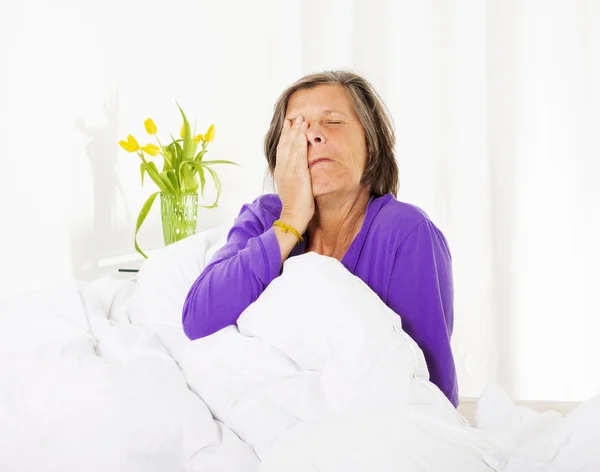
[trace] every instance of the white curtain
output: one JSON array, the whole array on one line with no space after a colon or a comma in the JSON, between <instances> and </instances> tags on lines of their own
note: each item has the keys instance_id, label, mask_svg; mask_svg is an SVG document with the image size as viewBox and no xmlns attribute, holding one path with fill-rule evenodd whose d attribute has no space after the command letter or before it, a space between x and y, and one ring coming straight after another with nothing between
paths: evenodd
<instances>
[{"instance_id":1,"label":"white curtain","mask_svg":"<svg viewBox=\"0 0 600 472\"><path fill-rule=\"evenodd\" d=\"M580 400L600 392L600 309L596 295L600 290L600 95L600 0L230 0L226 1L56 0L5 1L0 8L0 112L1 163L0 210L3 218L0 251L0 295L39 287L64 277L97 274L103 259L132 252L132 229L141 204L153 188L140 189L137 158L119 151L115 142L130 133L143 136L142 120L151 115L164 132L177 132L180 123L173 102L177 99L202 128L215 121L218 130L211 157L237 160L244 167L221 170L224 191L219 210L201 212L199 229L230 220L241 206L262 191L265 166L261 148L274 100L286 85L308 72L345 67L363 74L375 85L390 109L396 124L401 181L400 199L420 205L447 235L453 253L456 296L454 345L462 396L477 396L489 382L497 382L518 399ZM139 237L146 247L160 243L157 211Z\"/></svg>"},{"instance_id":2,"label":"white curtain","mask_svg":"<svg viewBox=\"0 0 600 472\"><path fill-rule=\"evenodd\" d=\"M335 67L352 67L372 81L384 98L394 117L398 139L397 154L401 171L401 197L424 208L448 236L454 256L456 292L456 325L454 345L462 395L477 395L487 383L497 382L519 399L579 400L600 393L600 308L596 294L600 291L600 2L595 0L420 0L328 1L311 0L300 2L274 2L272 14L281 31L276 61L294 75Z\"/></svg>"}]
</instances>

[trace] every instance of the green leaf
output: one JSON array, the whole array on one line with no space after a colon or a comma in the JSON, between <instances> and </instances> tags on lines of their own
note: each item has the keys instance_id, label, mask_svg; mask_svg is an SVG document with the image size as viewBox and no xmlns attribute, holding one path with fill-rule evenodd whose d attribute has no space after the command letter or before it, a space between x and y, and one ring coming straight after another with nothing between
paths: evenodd
<instances>
[{"instance_id":1,"label":"green leaf","mask_svg":"<svg viewBox=\"0 0 600 472\"><path fill-rule=\"evenodd\" d=\"M214 182L216 190L217 190L217 195L214 203L210 206L203 206L201 207L211 209L217 207L221 192L222 188L221 186L221 182L217 174L214 170L209 167L206 166L206 169L210 172Z\"/></svg>"},{"instance_id":2,"label":"green leaf","mask_svg":"<svg viewBox=\"0 0 600 472\"><path fill-rule=\"evenodd\" d=\"M194 173L194 168L187 165L193 161L183 161L182 165L180 169L180 179L182 183L182 187L184 192L197 192L198 185Z\"/></svg>"},{"instance_id":3,"label":"green leaf","mask_svg":"<svg viewBox=\"0 0 600 472\"><path fill-rule=\"evenodd\" d=\"M173 186L177 191L178 194L180 190L180 185L175 171L173 169L169 169L167 172L167 176L169 180Z\"/></svg>"},{"instance_id":4,"label":"green leaf","mask_svg":"<svg viewBox=\"0 0 600 472\"><path fill-rule=\"evenodd\" d=\"M168 175L168 171L165 171L160 173L160 177L164 183L164 185L168 188L169 192L167 193L176 194L177 194L177 187L173 186L173 185Z\"/></svg>"},{"instance_id":5,"label":"green leaf","mask_svg":"<svg viewBox=\"0 0 600 472\"><path fill-rule=\"evenodd\" d=\"M203 161L202 164L206 166L216 164L230 164L235 165L239 167L241 167L240 165L234 162L226 160L215 160L211 161Z\"/></svg>"},{"instance_id":6,"label":"green leaf","mask_svg":"<svg viewBox=\"0 0 600 472\"><path fill-rule=\"evenodd\" d=\"M162 148L163 158L163 169L161 170L165 171L168 170L172 168L170 163L173 163L173 157L167 146Z\"/></svg>"},{"instance_id":7,"label":"green leaf","mask_svg":"<svg viewBox=\"0 0 600 472\"><path fill-rule=\"evenodd\" d=\"M171 193L169 188L165 184L154 162L146 162L146 171L151 178L161 191L165 193Z\"/></svg>"},{"instance_id":8,"label":"green leaf","mask_svg":"<svg viewBox=\"0 0 600 472\"><path fill-rule=\"evenodd\" d=\"M183 159L183 150L180 144L178 143L182 140L177 140L179 141L174 141L173 145L174 147L174 151L176 156L174 165L175 169L178 169L181 165L181 163Z\"/></svg>"},{"instance_id":9,"label":"green leaf","mask_svg":"<svg viewBox=\"0 0 600 472\"><path fill-rule=\"evenodd\" d=\"M143 187L144 181L145 167L145 163L143 162L140 163L141 182L141 184L142 188Z\"/></svg>"},{"instance_id":10,"label":"green leaf","mask_svg":"<svg viewBox=\"0 0 600 472\"><path fill-rule=\"evenodd\" d=\"M200 178L202 196L204 196L205 179L204 170L201 164L194 161L185 161L182 167L182 171L186 169L194 168L198 173ZM197 183L194 190L195 192L197 189ZM196 183L195 177L193 182ZM193 172L192 175L193 177Z\"/></svg>"},{"instance_id":11,"label":"green leaf","mask_svg":"<svg viewBox=\"0 0 600 472\"><path fill-rule=\"evenodd\" d=\"M173 136L171 135L173 142L167 146L167 148L169 152L172 157L171 161L174 169L178 169L179 167L179 155L178 157L179 152L177 146L177 142Z\"/></svg>"},{"instance_id":12,"label":"green leaf","mask_svg":"<svg viewBox=\"0 0 600 472\"><path fill-rule=\"evenodd\" d=\"M201 162L203 158L203 157L208 151L205 146L206 146L206 143L203 143L203 147L201 151L197 153L194 159L197 162Z\"/></svg>"},{"instance_id":13,"label":"green leaf","mask_svg":"<svg viewBox=\"0 0 600 472\"><path fill-rule=\"evenodd\" d=\"M191 160L193 156L194 151L193 146L194 143L190 124L186 116L181 107L177 104L183 119L184 123L183 153L182 158L184 160Z\"/></svg>"},{"instance_id":14,"label":"green leaf","mask_svg":"<svg viewBox=\"0 0 600 472\"><path fill-rule=\"evenodd\" d=\"M145 220L156 198L161 192L156 192L151 195L144 204L141 210L137 220L134 238L134 243L136 251L141 254L145 258L147 258L146 254L142 251L137 242L137 235L139 230L141 226Z\"/></svg>"},{"instance_id":15,"label":"green leaf","mask_svg":"<svg viewBox=\"0 0 600 472\"><path fill-rule=\"evenodd\" d=\"M206 180L204 172L204 168L203 170L202 166L198 166L198 168L197 168L200 179L201 185L201 194L204 199L204 191Z\"/></svg>"}]
</instances>

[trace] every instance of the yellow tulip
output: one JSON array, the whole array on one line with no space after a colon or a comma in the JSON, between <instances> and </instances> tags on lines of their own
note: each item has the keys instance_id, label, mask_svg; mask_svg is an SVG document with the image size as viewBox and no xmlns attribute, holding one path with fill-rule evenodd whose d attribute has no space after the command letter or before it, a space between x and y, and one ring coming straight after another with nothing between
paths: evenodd
<instances>
[{"instance_id":1,"label":"yellow tulip","mask_svg":"<svg viewBox=\"0 0 600 472\"><path fill-rule=\"evenodd\" d=\"M157 128L155 124L151 118L149 118L143 122L146 130L148 134L153 135L157 134Z\"/></svg>"},{"instance_id":2,"label":"yellow tulip","mask_svg":"<svg viewBox=\"0 0 600 472\"><path fill-rule=\"evenodd\" d=\"M136 152L141 148L136 140L132 135L128 135L127 140L128 141L120 141L119 144L128 152Z\"/></svg>"},{"instance_id":3,"label":"yellow tulip","mask_svg":"<svg viewBox=\"0 0 600 472\"><path fill-rule=\"evenodd\" d=\"M212 142L214 138L214 125L215 124L211 125L204 136L204 141L207 142Z\"/></svg>"},{"instance_id":4,"label":"yellow tulip","mask_svg":"<svg viewBox=\"0 0 600 472\"><path fill-rule=\"evenodd\" d=\"M194 141L198 144L202 141L203 137L202 134L199 134L194 137Z\"/></svg>"},{"instance_id":5,"label":"yellow tulip","mask_svg":"<svg viewBox=\"0 0 600 472\"><path fill-rule=\"evenodd\" d=\"M183 140L185 136L185 124L183 124L180 131L180 135Z\"/></svg>"},{"instance_id":6,"label":"yellow tulip","mask_svg":"<svg viewBox=\"0 0 600 472\"><path fill-rule=\"evenodd\" d=\"M160 148L157 146L153 144L148 144L141 148L143 152L144 152L152 156L155 156L159 154Z\"/></svg>"}]
</instances>

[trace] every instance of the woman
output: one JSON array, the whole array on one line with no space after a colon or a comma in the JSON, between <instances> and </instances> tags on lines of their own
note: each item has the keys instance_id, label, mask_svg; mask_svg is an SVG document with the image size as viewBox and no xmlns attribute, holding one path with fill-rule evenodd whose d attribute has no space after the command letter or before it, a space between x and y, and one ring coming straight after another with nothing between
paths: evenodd
<instances>
[{"instance_id":1,"label":"woman","mask_svg":"<svg viewBox=\"0 0 600 472\"><path fill-rule=\"evenodd\" d=\"M271 125L265 140L265 152L269 167L277 185L278 195L264 195L242 208L228 236L227 242L191 287L183 308L183 327L189 339L204 337L235 323L244 309L256 300L273 279L279 275L286 258L312 251L338 259L349 271L363 280L402 320L403 328L423 350L432 380L456 407L458 401L455 368L450 343L453 326L453 290L450 252L444 236L420 209L394 199L398 189L398 170L394 154L395 137L391 122L382 102L370 84L358 75L344 70L306 76L289 87L277 101Z\"/></svg>"}]
</instances>

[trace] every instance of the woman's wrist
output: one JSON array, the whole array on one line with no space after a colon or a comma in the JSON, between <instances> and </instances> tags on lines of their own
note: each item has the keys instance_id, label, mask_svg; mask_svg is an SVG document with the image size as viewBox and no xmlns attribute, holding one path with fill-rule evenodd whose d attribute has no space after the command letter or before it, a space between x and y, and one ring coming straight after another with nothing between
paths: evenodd
<instances>
[{"instance_id":1,"label":"woman's wrist","mask_svg":"<svg viewBox=\"0 0 600 472\"><path fill-rule=\"evenodd\" d=\"M302 236L299 231L298 231L292 226L287 224L281 220L276 220L273 224L273 226L279 227L284 233L291 233L296 237L297 241L297 243L301 243L304 240Z\"/></svg>"},{"instance_id":2,"label":"woman's wrist","mask_svg":"<svg viewBox=\"0 0 600 472\"><path fill-rule=\"evenodd\" d=\"M289 256L294 247L298 244L298 239L293 233L289 232L285 232L282 227L278 226L273 226L272 230L273 229L280 248L281 258L281 263L283 263Z\"/></svg>"},{"instance_id":3,"label":"woman's wrist","mask_svg":"<svg viewBox=\"0 0 600 472\"><path fill-rule=\"evenodd\" d=\"M282 212L281 216L280 216L279 220L295 229L300 235L304 234L308 226L308 221L304 218L293 214L287 213Z\"/></svg>"}]
</instances>

